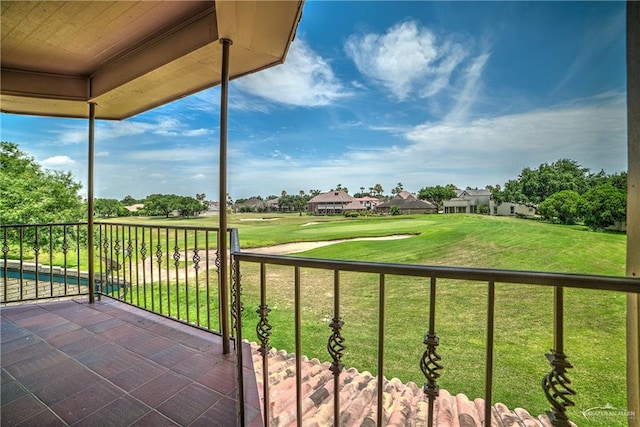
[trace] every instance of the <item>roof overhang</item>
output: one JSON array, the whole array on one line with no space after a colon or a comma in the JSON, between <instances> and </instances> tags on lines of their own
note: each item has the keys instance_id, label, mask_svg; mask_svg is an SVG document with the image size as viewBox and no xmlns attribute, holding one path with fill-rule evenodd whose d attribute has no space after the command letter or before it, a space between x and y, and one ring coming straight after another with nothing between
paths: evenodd
<instances>
[{"instance_id":1,"label":"roof overhang","mask_svg":"<svg viewBox=\"0 0 640 427\"><path fill-rule=\"evenodd\" d=\"M12 1L2 0L2 15L0 107L3 112L61 117L88 118L88 102L97 103L96 119L123 119L221 83L222 46L220 40L224 38L231 40L229 77L235 78L282 63L295 34L304 1Z\"/></svg>"}]
</instances>

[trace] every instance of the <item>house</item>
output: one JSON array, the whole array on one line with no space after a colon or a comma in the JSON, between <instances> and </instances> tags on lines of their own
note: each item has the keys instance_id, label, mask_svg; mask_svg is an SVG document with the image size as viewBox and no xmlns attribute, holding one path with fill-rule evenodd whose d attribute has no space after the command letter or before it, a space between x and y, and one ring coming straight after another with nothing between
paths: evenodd
<instances>
[{"instance_id":1,"label":"house","mask_svg":"<svg viewBox=\"0 0 640 427\"><path fill-rule=\"evenodd\" d=\"M479 206L484 205L488 210L490 205L491 191L486 189L464 189L466 190L457 189L457 196L449 200L443 201L444 213L479 213Z\"/></svg>"},{"instance_id":2,"label":"house","mask_svg":"<svg viewBox=\"0 0 640 427\"><path fill-rule=\"evenodd\" d=\"M138 204L128 205L130 206L125 206L125 209L132 213L136 212L139 210L144 208L144 204L140 203L136 203Z\"/></svg>"},{"instance_id":3,"label":"house","mask_svg":"<svg viewBox=\"0 0 640 427\"><path fill-rule=\"evenodd\" d=\"M236 203L234 206L234 212L265 212L267 205L263 200L256 197L253 197L241 203Z\"/></svg>"},{"instance_id":4,"label":"house","mask_svg":"<svg viewBox=\"0 0 640 427\"><path fill-rule=\"evenodd\" d=\"M380 200L377 198L369 196L365 196L365 197L356 198L356 200L362 204L367 210L372 210L376 208L380 203Z\"/></svg>"},{"instance_id":5,"label":"house","mask_svg":"<svg viewBox=\"0 0 640 427\"><path fill-rule=\"evenodd\" d=\"M377 212L384 214L390 214L392 206L398 206L401 212L405 214L428 213L437 213L437 207L430 202L418 199L415 195L406 191L402 191L394 196L393 198L386 202L378 204L376 208Z\"/></svg>"},{"instance_id":6,"label":"house","mask_svg":"<svg viewBox=\"0 0 640 427\"><path fill-rule=\"evenodd\" d=\"M278 212L279 210L279 199L277 198L274 198L267 200L264 202L266 211L271 212Z\"/></svg>"},{"instance_id":7,"label":"house","mask_svg":"<svg viewBox=\"0 0 640 427\"><path fill-rule=\"evenodd\" d=\"M522 216L531 217L535 216L536 212L535 207L519 203L511 202L504 202L498 205L494 200L490 200L489 211L490 215L501 216Z\"/></svg>"},{"instance_id":8,"label":"house","mask_svg":"<svg viewBox=\"0 0 640 427\"><path fill-rule=\"evenodd\" d=\"M317 215L323 215L342 214L345 210L346 207L353 203L358 203L356 199L345 192L341 190L335 190L323 193L311 198L307 204L309 213L310 211ZM357 205L353 205L353 207L357 207Z\"/></svg>"}]
</instances>

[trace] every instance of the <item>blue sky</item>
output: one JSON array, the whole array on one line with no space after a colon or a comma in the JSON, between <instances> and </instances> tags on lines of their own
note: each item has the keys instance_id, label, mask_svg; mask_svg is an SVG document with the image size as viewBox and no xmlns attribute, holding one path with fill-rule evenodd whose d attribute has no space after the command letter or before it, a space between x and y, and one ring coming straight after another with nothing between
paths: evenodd
<instances>
[{"instance_id":1,"label":"blue sky","mask_svg":"<svg viewBox=\"0 0 640 427\"><path fill-rule=\"evenodd\" d=\"M522 169L567 157L594 171L619 172L627 169L626 148L625 2L354 2L308 1L285 64L232 82L230 87L228 191L233 199L312 190L327 191L340 184L354 193L380 183L388 195L399 181L406 190L417 192L421 187L452 183L461 188L501 184L516 177ZM213 88L121 122L99 121L96 132L96 197L121 199L128 194L140 199L151 193L204 194L217 201L219 88ZM84 120L46 118L1 114L2 140L13 141L47 168L71 172L85 184L88 124Z\"/></svg>"}]
</instances>

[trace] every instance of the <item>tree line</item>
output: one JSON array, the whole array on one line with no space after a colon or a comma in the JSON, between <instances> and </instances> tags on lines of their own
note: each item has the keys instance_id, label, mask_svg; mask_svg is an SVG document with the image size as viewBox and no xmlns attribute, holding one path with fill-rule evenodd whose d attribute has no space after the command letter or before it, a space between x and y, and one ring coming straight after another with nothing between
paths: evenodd
<instances>
[{"instance_id":1,"label":"tree line","mask_svg":"<svg viewBox=\"0 0 640 427\"><path fill-rule=\"evenodd\" d=\"M534 169L527 167L514 179L508 181L503 185L488 185L495 203L512 202L534 206L543 219L570 225L582 220L590 228L601 229L626 220L627 172L608 174L603 170L594 173L570 159L561 159L552 163L544 163ZM79 194L81 184L75 181L71 173L45 170L30 156L20 150L17 144L1 141L0 149L0 224L75 222L86 219L86 203ZM175 212L183 216L195 216L209 208L204 194L198 194L194 197L169 194L153 194L139 201L128 195L119 201L115 199L95 199L94 215L108 217L133 214L124 207L137 203L145 205L137 214L168 216ZM322 192L314 188L307 193L302 190L296 195L282 191L280 196L272 195L265 200L278 199L279 209L302 212L310 199ZM429 201L441 207L443 202L456 196L456 186L452 184L422 187L418 192L418 198ZM382 184L376 184L366 189L363 185L354 197L370 196L385 199ZM390 193L398 194L404 190L403 184L399 181ZM338 184L332 190L349 191L346 187ZM227 195L226 206L233 204L231 197ZM247 199L238 199L237 204Z\"/></svg>"},{"instance_id":2,"label":"tree line","mask_svg":"<svg viewBox=\"0 0 640 427\"><path fill-rule=\"evenodd\" d=\"M535 206L543 219L564 224L573 224L581 220L588 226L594 229L602 229L622 223L626 218L627 172L608 174L603 170L594 173L570 159L561 159L552 163L543 163L537 169L524 168L517 178L509 181L503 187L499 185L486 187L492 191L492 198L496 203L513 202Z\"/></svg>"}]
</instances>

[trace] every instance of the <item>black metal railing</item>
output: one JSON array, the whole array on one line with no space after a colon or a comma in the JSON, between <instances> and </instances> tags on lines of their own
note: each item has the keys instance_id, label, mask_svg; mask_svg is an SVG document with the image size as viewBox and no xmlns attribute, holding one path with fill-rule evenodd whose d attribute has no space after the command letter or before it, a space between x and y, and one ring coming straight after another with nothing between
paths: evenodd
<instances>
[{"instance_id":1,"label":"black metal railing","mask_svg":"<svg viewBox=\"0 0 640 427\"><path fill-rule=\"evenodd\" d=\"M217 228L179 226L162 226L101 222L94 225L94 284L97 297L105 295L158 314L204 329L216 332L220 332L227 303L220 300L218 273L219 258L217 252L219 234ZM0 303L89 295L87 223L66 223L62 224L0 225L2 251Z\"/></svg>"},{"instance_id":2,"label":"black metal railing","mask_svg":"<svg viewBox=\"0 0 640 427\"><path fill-rule=\"evenodd\" d=\"M454 280L461 284L484 282L487 286L487 327L484 384L485 413L484 425L491 425L494 369L493 365L495 317L495 288L497 283L511 286L534 285L554 288L553 349L546 356L550 365L548 374L542 379L542 390L551 406L548 416L553 424L559 426L569 425L566 409L574 404L571 397L575 394L566 371L572 367L564 351L563 288L573 288L636 293L640 292L640 280L633 278L488 269L343 261L259 254L241 251L235 229L232 233L232 272L233 324L237 338L242 339L242 324L243 311L241 266L258 265L259 306L250 308L258 313L257 333L259 352L262 356L263 418L265 427L278 415L271 414L269 370L269 352L273 332L270 319L269 284L277 287L278 283L267 283L266 266L284 266L293 269L294 324L296 371L296 403L297 425L303 425L302 415L303 399L301 388L301 336L300 332L301 312L300 303L301 269L327 270L333 273L333 311L327 333L327 352L334 378L333 406L334 410L333 425L340 426L340 374L343 370L344 341L343 330L345 324L340 313L342 289L341 276L348 272L377 275L379 300L378 308L377 389L377 426L385 425L382 405L383 393L385 338L385 282L390 275L429 279L429 318L423 342L425 347L421 359L416 362L416 370L420 369L425 378L423 390L428 403L427 425L434 426L434 403L439 393L438 379L444 363L437 351L440 339L436 332L436 311L437 283L442 279ZM241 364L238 369L238 384L244 384ZM242 346L236 346L238 360L242 360ZM240 389L239 399L242 403L244 398Z\"/></svg>"},{"instance_id":3,"label":"black metal railing","mask_svg":"<svg viewBox=\"0 0 640 427\"><path fill-rule=\"evenodd\" d=\"M227 305L220 298L218 274L219 257L217 252L218 228L185 226L164 226L114 223L97 223L95 235L96 249L96 276L99 280L98 295L106 295L155 313L208 330L220 332L223 315L221 308Z\"/></svg>"},{"instance_id":4,"label":"black metal railing","mask_svg":"<svg viewBox=\"0 0 640 427\"><path fill-rule=\"evenodd\" d=\"M4 303L84 295L88 295L88 273L81 268L83 261L83 248L86 248L86 224L76 223L57 223L53 224L21 225L0 225L0 236L2 248L2 258L0 262L0 279L2 283L0 291L0 302Z\"/></svg>"}]
</instances>

